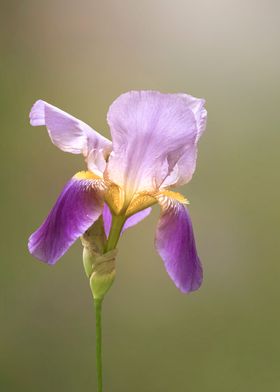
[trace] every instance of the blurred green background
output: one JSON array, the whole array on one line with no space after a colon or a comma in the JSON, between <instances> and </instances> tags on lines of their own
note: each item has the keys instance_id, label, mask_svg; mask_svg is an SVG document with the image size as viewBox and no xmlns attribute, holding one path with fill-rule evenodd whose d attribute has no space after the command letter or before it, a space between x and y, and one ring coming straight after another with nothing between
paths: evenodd
<instances>
[{"instance_id":1,"label":"blurred green background","mask_svg":"<svg viewBox=\"0 0 280 392\"><path fill-rule=\"evenodd\" d=\"M37 261L27 253L27 238L41 223L52 206L65 182L76 172L84 168L83 157L63 153L52 145L44 128L32 128L28 121L28 113L34 101L41 98L75 115L109 137L106 114L109 105L120 93L133 89L155 89L164 92L186 92L206 99L209 115L208 128L200 143L197 170L192 182L181 190L188 197L200 255L204 265L205 281L200 291L188 296L181 294L170 281L153 246L154 231L159 212L156 207L151 216L132 230L127 231L119 247L117 279L104 304L104 361L105 391L118 392L205 392L276 392L280 390L279 242L279 147L280 5L279 1L233 0L192 1L186 0L98 1L48 0L1 1L0 41L1 47L1 185L0 346L0 392L95 391L94 324L91 296L81 263L81 245L78 241L54 268Z\"/></svg>"}]
</instances>

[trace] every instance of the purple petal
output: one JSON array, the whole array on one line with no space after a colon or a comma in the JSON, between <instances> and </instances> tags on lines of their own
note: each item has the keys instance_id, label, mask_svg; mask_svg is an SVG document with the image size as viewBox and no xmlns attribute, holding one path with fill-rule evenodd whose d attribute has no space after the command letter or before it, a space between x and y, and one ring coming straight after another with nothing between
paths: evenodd
<instances>
[{"instance_id":1,"label":"purple petal","mask_svg":"<svg viewBox=\"0 0 280 392\"><path fill-rule=\"evenodd\" d=\"M195 170L196 165L197 153L197 144L192 144L194 145L186 146L182 155L178 160L172 171L166 178L163 182L160 188L166 188L172 186L179 186L188 183L191 179Z\"/></svg>"},{"instance_id":2,"label":"purple petal","mask_svg":"<svg viewBox=\"0 0 280 392\"><path fill-rule=\"evenodd\" d=\"M96 221L102 212L102 201L97 190L98 185L97 181L86 179L76 179L74 176L65 186L56 203L50 213L41 227L30 236L28 245L30 253L39 259L49 264L54 264L68 249L74 242L78 238Z\"/></svg>"},{"instance_id":3,"label":"purple petal","mask_svg":"<svg viewBox=\"0 0 280 392\"><path fill-rule=\"evenodd\" d=\"M105 167L105 159L111 151L111 142L107 139L92 129L90 126L56 107L41 100L38 100L33 106L30 113L30 123L34 126L46 126L50 137L53 143L63 151L77 154L81 153L86 157L90 156L88 163L90 170L95 163L96 155L98 158L97 166L103 171ZM89 155L92 151L96 151L97 153ZM102 151L101 158L100 157L99 151ZM100 160L102 157L101 163L100 165Z\"/></svg>"},{"instance_id":4,"label":"purple petal","mask_svg":"<svg viewBox=\"0 0 280 392\"><path fill-rule=\"evenodd\" d=\"M182 185L190 181L195 170L196 165L197 151L197 144L200 138L206 127L207 116L207 112L204 107L205 103L205 99L198 99L186 94L180 94L185 99L186 103L193 113L195 117L197 133L195 142L194 144L186 145L182 155L178 160L172 172L165 180L162 185L162 187L167 187L171 185L176 186Z\"/></svg>"},{"instance_id":5,"label":"purple petal","mask_svg":"<svg viewBox=\"0 0 280 392\"><path fill-rule=\"evenodd\" d=\"M163 209L157 228L155 243L157 251L163 260L167 271L169 275L175 284L182 292L187 293L198 289L201 285L203 276L202 271L202 267L197 253L192 225L189 214L185 206L177 202L170 202L167 208Z\"/></svg>"},{"instance_id":6,"label":"purple petal","mask_svg":"<svg viewBox=\"0 0 280 392\"><path fill-rule=\"evenodd\" d=\"M122 233L129 228L134 226L144 219L149 215L152 210L151 206L129 217L126 221L122 230Z\"/></svg>"},{"instance_id":7,"label":"purple petal","mask_svg":"<svg viewBox=\"0 0 280 392\"><path fill-rule=\"evenodd\" d=\"M151 208L147 208L129 217L126 221L121 232L122 235L125 230L137 224L144 219L150 214L151 210ZM112 215L109 208L106 203L104 204L103 213L104 228L107 238L108 238L111 226L112 219Z\"/></svg>"},{"instance_id":8,"label":"purple petal","mask_svg":"<svg viewBox=\"0 0 280 392\"><path fill-rule=\"evenodd\" d=\"M103 210L103 214L104 230L107 237L108 238L111 226L112 220L112 215L110 210L107 204L105 202L104 205Z\"/></svg>"},{"instance_id":9,"label":"purple petal","mask_svg":"<svg viewBox=\"0 0 280 392\"><path fill-rule=\"evenodd\" d=\"M206 100L196 98L190 95L185 94L181 94L181 96L185 99L187 104L192 111L194 115L196 120L197 130L197 135L196 142L198 141L204 131L205 131L207 119L207 112L205 108L204 109L205 101Z\"/></svg>"},{"instance_id":10,"label":"purple petal","mask_svg":"<svg viewBox=\"0 0 280 392\"><path fill-rule=\"evenodd\" d=\"M200 113L195 102L205 102L183 94L163 94L153 91L133 91L122 95L112 104L109 110L107 119L110 127L113 141L113 153L110 157L108 171L112 181L124 187L129 195L136 192L158 188L171 173L185 153L192 154L184 168L184 175L190 178L194 170L196 153L195 145L202 125L198 126Z\"/></svg>"}]
</instances>

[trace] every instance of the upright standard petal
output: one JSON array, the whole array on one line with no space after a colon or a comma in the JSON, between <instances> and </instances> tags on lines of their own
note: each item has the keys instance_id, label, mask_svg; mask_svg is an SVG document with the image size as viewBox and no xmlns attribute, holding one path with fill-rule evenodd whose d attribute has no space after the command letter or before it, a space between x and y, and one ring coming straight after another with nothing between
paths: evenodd
<instances>
[{"instance_id":1,"label":"upright standard petal","mask_svg":"<svg viewBox=\"0 0 280 392\"><path fill-rule=\"evenodd\" d=\"M131 227L137 224L144 219L150 214L151 210L151 208L147 208L129 217L126 221L122 229L121 234L126 230ZM110 232L112 220L112 215L109 208L106 203L104 204L103 213L104 228L107 239L108 237Z\"/></svg>"},{"instance_id":2,"label":"upright standard petal","mask_svg":"<svg viewBox=\"0 0 280 392\"><path fill-rule=\"evenodd\" d=\"M158 189L171 173L175 166L187 149L192 151L191 147L195 144L197 136L197 122L196 117L188 101L183 94L163 94L153 91L133 91L122 95L111 105L107 117L113 139L113 151L109 160L108 172L111 180L124 188L129 196L141 191Z\"/></svg>"},{"instance_id":3,"label":"upright standard petal","mask_svg":"<svg viewBox=\"0 0 280 392\"><path fill-rule=\"evenodd\" d=\"M181 94L182 98L185 99L186 103L188 106L192 111L194 115L196 120L197 132L196 142L198 141L204 131L206 127L207 117L207 112L204 106L205 105L205 101L204 99L196 98L190 95L185 94Z\"/></svg>"},{"instance_id":4,"label":"upright standard petal","mask_svg":"<svg viewBox=\"0 0 280 392\"><path fill-rule=\"evenodd\" d=\"M89 172L81 172L76 175L67 183L50 213L41 227L30 236L28 245L30 253L39 259L49 264L54 264L68 249L74 242L78 238L95 222L102 213L103 203L101 195L103 183L101 179L97 179Z\"/></svg>"},{"instance_id":5,"label":"upright standard petal","mask_svg":"<svg viewBox=\"0 0 280 392\"><path fill-rule=\"evenodd\" d=\"M167 272L175 284L182 292L187 293L198 289L202 282L203 273L201 264L197 253L194 235L191 220L188 212L185 206L177 201L164 197L159 199L162 208L162 212L158 224L156 234L155 245L158 252L164 262Z\"/></svg>"},{"instance_id":6,"label":"upright standard petal","mask_svg":"<svg viewBox=\"0 0 280 392\"><path fill-rule=\"evenodd\" d=\"M46 126L50 137L53 143L63 151L77 154L82 153L88 160L89 169L95 164L102 171L105 167L104 163L111 151L111 141L110 141L92 129L90 126L56 107L42 100L38 100L33 106L30 113L30 123L34 126ZM97 161L94 160L98 157Z\"/></svg>"},{"instance_id":7,"label":"upright standard petal","mask_svg":"<svg viewBox=\"0 0 280 392\"><path fill-rule=\"evenodd\" d=\"M177 186L182 185L190 181L195 170L196 165L197 153L197 144L200 138L206 127L207 116L207 112L204 106L205 104L205 100L196 98L186 94L181 94L182 99L184 99L187 105L192 112L195 118L196 124L196 136L195 143L191 144L186 144L185 148L181 156L178 160L169 176L165 180L162 185L163 188L170 186Z\"/></svg>"}]
</instances>

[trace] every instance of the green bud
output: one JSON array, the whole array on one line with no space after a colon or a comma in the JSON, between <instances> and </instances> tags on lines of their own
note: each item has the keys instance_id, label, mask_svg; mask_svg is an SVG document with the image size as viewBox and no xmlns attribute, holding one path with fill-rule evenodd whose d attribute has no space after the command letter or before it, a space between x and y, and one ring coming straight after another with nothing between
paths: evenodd
<instances>
[{"instance_id":1,"label":"green bud","mask_svg":"<svg viewBox=\"0 0 280 392\"><path fill-rule=\"evenodd\" d=\"M89 279L93 272L93 266L95 262L95 256L96 258L99 254L98 253L94 254L95 253L86 247L84 247L83 252L83 262L85 273Z\"/></svg>"},{"instance_id":2,"label":"green bud","mask_svg":"<svg viewBox=\"0 0 280 392\"><path fill-rule=\"evenodd\" d=\"M117 251L116 249L108 252L102 255L97 256L94 260L93 271L90 277L90 285L91 289L94 299L98 300L102 299L110 288L114 281L116 272L115 271L115 262Z\"/></svg>"},{"instance_id":3,"label":"green bud","mask_svg":"<svg viewBox=\"0 0 280 392\"><path fill-rule=\"evenodd\" d=\"M115 261L117 250L115 249L105 253L105 246L107 239L104 230L103 220L101 216L84 234L81 238L82 244L84 248L83 251L83 262L85 271L87 276L90 280L90 286L94 299L98 300L102 300L107 291L110 289L115 277Z\"/></svg>"},{"instance_id":4,"label":"green bud","mask_svg":"<svg viewBox=\"0 0 280 392\"><path fill-rule=\"evenodd\" d=\"M101 215L100 218L85 232L81 238L82 244L84 247L98 254L102 254L104 251L107 238L104 229L103 219Z\"/></svg>"},{"instance_id":5,"label":"green bud","mask_svg":"<svg viewBox=\"0 0 280 392\"><path fill-rule=\"evenodd\" d=\"M88 278L92 275L96 257L102 255L104 251L106 240L106 236L104 230L103 220L101 216L83 235L81 238L81 241L84 248L83 251L83 262L85 271Z\"/></svg>"}]
</instances>

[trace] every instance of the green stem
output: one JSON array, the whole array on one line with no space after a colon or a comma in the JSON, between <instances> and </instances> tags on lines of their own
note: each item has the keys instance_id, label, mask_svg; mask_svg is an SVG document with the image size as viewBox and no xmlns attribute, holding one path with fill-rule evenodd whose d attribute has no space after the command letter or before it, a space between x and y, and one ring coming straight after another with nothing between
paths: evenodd
<instances>
[{"instance_id":1,"label":"green stem","mask_svg":"<svg viewBox=\"0 0 280 392\"><path fill-rule=\"evenodd\" d=\"M102 375L102 325L101 321L102 315L102 299L95 299L94 302L95 309L96 325L96 360L97 374L97 378L98 392L102 392L103 388Z\"/></svg>"},{"instance_id":2,"label":"green stem","mask_svg":"<svg viewBox=\"0 0 280 392\"><path fill-rule=\"evenodd\" d=\"M98 392L103 392L102 365L102 304L103 298L94 298L94 302L96 323L96 358L97 378ZM121 231L125 222L126 218L125 216L114 216L113 214L111 228L107 243L105 249L105 253L115 249L121 233Z\"/></svg>"},{"instance_id":3,"label":"green stem","mask_svg":"<svg viewBox=\"0 0 280 392\"><path fill-rule=\"evenodd\" d=\"M121 232L121 231L126 220L126 217L123 215L113 215L112 217L112 221L111 228L108 239L105 251L105 253L116 248Z\"/></svg>"}]
</instances>

